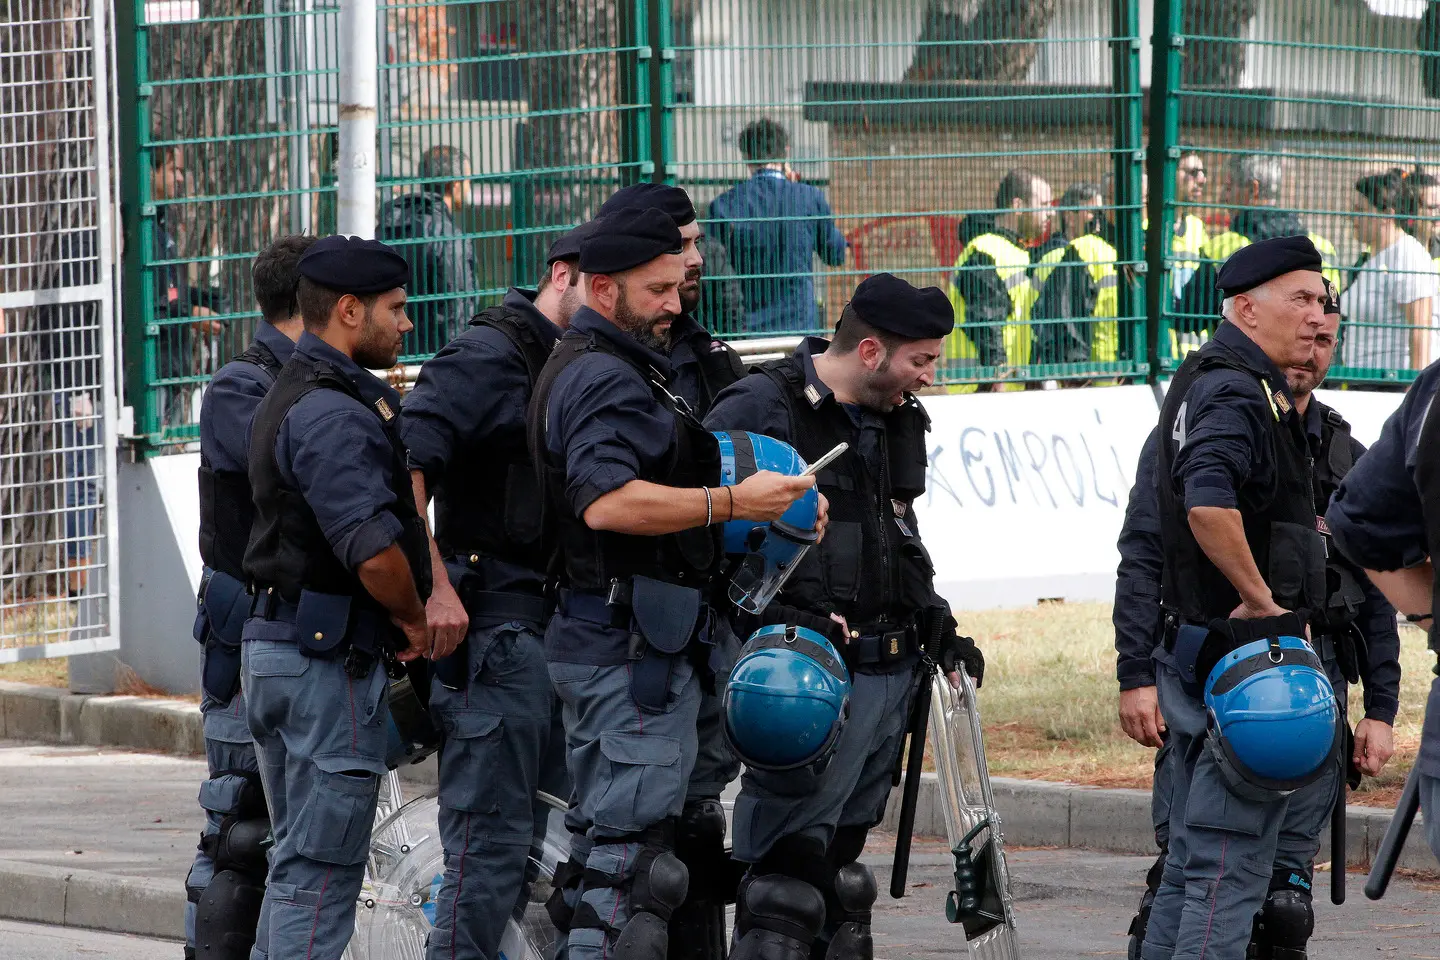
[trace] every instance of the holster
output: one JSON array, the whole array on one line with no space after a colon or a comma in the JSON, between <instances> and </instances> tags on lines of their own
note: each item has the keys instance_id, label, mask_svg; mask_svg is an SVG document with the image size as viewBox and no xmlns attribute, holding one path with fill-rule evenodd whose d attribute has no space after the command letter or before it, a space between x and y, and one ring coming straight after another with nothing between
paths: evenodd
<instances>
[{"instance_id":1,"label":"holster","mask_svg":"<svg viewBox=\"0 0 1440 960\"><path fill-rule=\"evenodd\" d=\"M704 607L699 590L636 575L630 582L631 633L629 651L631 696L639 708L646 712L662 713L668 704L670 683L677 657L685 653L699 634L706 634L703 641L708 642L708 616L701 622Z\"/></svg>"},{"instance_id":2,"label":"holster","mask_svg":"<svg viewBox=\"0 0 1440 960\"><path fill-rule=\"evenodd\" d=\"M194 638L205 646L202 686L208 696L223 703L230 701L239 690L241 666L241 648L243 625L249 614L250 600L243 582L222 572L207 569L203 575L197 599L197 614L193 630Z\"/></svg>"}]
</instances>

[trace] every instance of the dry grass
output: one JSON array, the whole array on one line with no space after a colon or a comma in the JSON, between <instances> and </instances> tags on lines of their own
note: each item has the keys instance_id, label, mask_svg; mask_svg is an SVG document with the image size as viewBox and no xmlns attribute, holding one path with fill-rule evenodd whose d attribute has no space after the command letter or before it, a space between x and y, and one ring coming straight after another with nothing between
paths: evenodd
<instances>
[{"instance_id":1,"label":"dry grass","mask_svg":"<svg viewBox=\"0 0 1440 960\"><path fill-rule=\"evenodd\" d=\"M68 659L63 658L24 661L0 665L0 680L17 682L59 688L68 688L69 683L68 670Z\"/></svg>"},{"instance_id":2,"label":"dry grass","mask_svg":"<svg viewBox=\"0 0 1440 960\"><path fill-rule=\"evenodd\" d=\"M1118 725L1113 635L1109 604L1090 604L1049 604L1023 609L967 612L960 616L962 629L974 636L987 658L986 682L979 698L986 728L988 761L992 774L1108 786L1149 787L1154 752L1127 739ZM1402 631L1402 707L1395 729L1397 753L1380 778L1366 780L1354 799L1357 804L1392 805L1415 756L1434 656L1426 651L1422 632L1407 628ZM1363 716L1360 696L1355 696L1352 720Z\"/></svg>"}]
</instances>

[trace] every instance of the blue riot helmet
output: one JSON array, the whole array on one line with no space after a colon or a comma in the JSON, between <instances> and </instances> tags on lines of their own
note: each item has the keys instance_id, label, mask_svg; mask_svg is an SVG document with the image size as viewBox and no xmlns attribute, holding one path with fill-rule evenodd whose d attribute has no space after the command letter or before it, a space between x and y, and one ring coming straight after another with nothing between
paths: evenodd
<instances>
[{"instance_id":1,"label":"blue riot helmet","mask_svg":"<svg viewBox=\"0 0 1440 960\"><path fill-rule=\"evenodd\" d=\"M1203 693L1208 716L1209 747L1229 788L1238 795L1261 802L1276 799L1317 780L1336 759L1344 741L1340 707L1331 683L1318 656L1305 640L1289 636L1252 641L1225 655L1209 673Z\"/></svg>"},{"instance_id":2,"label":"blue riot helmet","mask_svg":"<svg viewBox=\"0 0 1440 960\"><path fill-rule=\"evenodd\" d=\"M746 766L766 770L786 770L827 762L849 713L850 676L840 655L824 636L807 628L775 624L758 629L745 644L730 675L723 701L725 738Z\"/></svg>"},{"instance_id":3,"label":"blue riot helmet","mask_svg":"<svg viewBox=\"0 0 1440 960\"><path fill-rule=\"evenodd\" d=\"M779 590L817 539L816 528L819 506L819 492L813 487L788 508L779 520L768 523L737 519L724 523L725 552L736 562L729 589L730 600L748 613L760 613ZM763 435L736 431L715 433L721 455L722 486L734 486L759 471L766 470L791 476L800 476L808 465L789 444Z\"/></svg>"}]
</instances>

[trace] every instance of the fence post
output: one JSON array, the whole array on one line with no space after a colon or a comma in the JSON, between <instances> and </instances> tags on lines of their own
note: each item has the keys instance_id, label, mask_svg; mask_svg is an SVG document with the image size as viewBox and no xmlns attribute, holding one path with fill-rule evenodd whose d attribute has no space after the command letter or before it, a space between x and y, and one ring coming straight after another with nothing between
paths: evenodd
<instances>
[{"instance_id":1,"label":"fence post","mask_svg":"<svg viewBox=\"0 0 1440 960\"><path fill-rule=\"evenodd\" d=\"M1147 288L1149 275L1143 260L1143 211L1141 207L1144 133L1140 78L1139 0L1112 0L1112 85L1117 96L1114 123L1114 177L1118 248L1116 252L1121 264L1133 265L1133 271L1116 267L1121 281L1118 288L1118 315L1126 319L1120 342L1131 341L1126 358L1137 359L1133 333L1139 325L1134 318L1140 317L1146 301L1140 291ZM1144 346L1148 357L1153 339L1147 330ZM1153 362L1148 373L1153 376Z\"/></svg>"},{"instance_id":2,"label":"fence post","mask_svg":"<svg viewBox=\"0 0 1440 960\"><path fill-rule=\"evenodd\" d=\"M1172 230L1171 215L1174 205L1174 183L1180 121L1177 91L1179 87L1183 38L1181 34L1181 0L1155 0L1152 42L1152 64L1147 172L1150 185L1147 210L1150 228L1146 233L1146 258L1149 281L1147 288L1147 335L1151 383L1163 372L1161 356L1171 356L1167 343L1162 351L1162 337L1169 338L1161 319L1168 305L1164 299L1169 296L1169 265Z\"/></svg>"},{"instance_id":3,"label":"fence post","mask_svg":"<svg viewBox=\"0 0 1440 960\"><path fill-rule=\"evenodd\" d=\"M339 160L337 174L337 233L373 239L376 219L377 105L378 36L376 0L340 0L339 15Z\"/></svg>"},{"instance_id":4,"label":"fence post","mask_svg":"<svg viewBox=\"0 0 1440 960\"><path fill-rule=\"evenodd\" d=\"M658 182L674 183L675 171L671 165L674 158L674 97L673 68L675 55L672 26L673 12L671 5L652 1L648 8L649 23L648 38L656 51L650 62L650 137L651 159L655 167L654 179Z\"/></svg>"}]
</instances>

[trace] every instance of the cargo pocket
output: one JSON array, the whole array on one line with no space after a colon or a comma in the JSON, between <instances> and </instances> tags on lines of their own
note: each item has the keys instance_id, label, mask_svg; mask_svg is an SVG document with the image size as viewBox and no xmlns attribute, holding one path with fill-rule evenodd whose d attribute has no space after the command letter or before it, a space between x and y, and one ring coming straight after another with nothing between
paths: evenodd
<instances>
[{"instance_id":1,"label":"cargo pocket","mask_svg":"<svg viewBox=\"0 0 1440 960\"><path fill-rule=\"evenodd\" d=\"M1185 821L1188 826L1258 838L1264 829L1267 805L1238 797L1225 787L1222 776L1211 758L1202 755L1192 779L1186 809ZM1208 742L1203 748L1207 752L1213 748Z\"/></svg>"},{"instance_id":2,"label":"cargo pocket","mask_svg":"<svg viewBox=\"0 0 1440 960\"><path fill-rule=\"evenodd\" d=\"M228 773L202 781L198 797L199 805L209 812L222 815L253 816L263 814L265 807L264 799L257 775L250 776Z\"/></svg>"},{"instance_id":3,"label":"cargo pocket","mask_svg":"<svg viewBox=\"0 0 1440 960\"><path fill-rule=\"evenodd\" d=\"M444 712L439 718L445 737L442 767L438 796L440 805L448 809L471 813L491 813L499 810L494 783L500 773L497 769L497 750L503 731L502 717L496 714L467 711ZM454 776L446 776L450 772L459 773Z\"/></svg>"},{"instance_id":4,"label":"cargo pocket","mask_svg":"<svg viewBox=\"0 0 1440 960\"><path fill-rule=\"evenodd\" d=\"M376 807L380 772L384 772L384 763L351 756L315 757L315 781L293 827L297 852L314 861L340 866L353 866L363 863L367 856Z\"/></svg>"},{"instance_id":5,"label":"cargo pocket","mask_svg":"<svg viewBox=\"0 0 1440 960\"><path fill-rule=\"evenodd\" d=\"M681 776L681 742L676 738L645 734L611 732L600 735L600 749L605 761L598 772L597 783L599 797L594 814L595 825L614 831L635 832L651 826L678 810L684 785Z\"/></svg>"},{"instance_id":6,"label":"cargo pocket","mask_svg":"<svg viewBox=\"0 0 1440 960\"><path fill-rule=\"evenodd\" d=\"M824 538L818 547L822 560L827 597L838 601L851 601L858 595L860 567L863 545L863 533L861 524L854 522L832 521L827 526Z\"/></svg>"}]
</instances>

